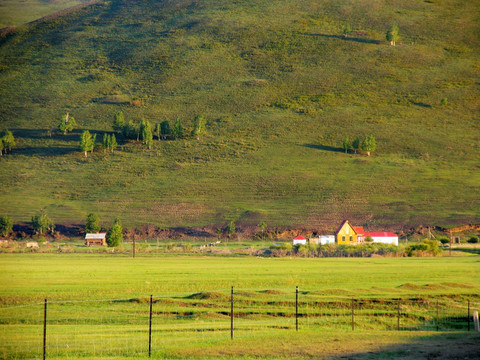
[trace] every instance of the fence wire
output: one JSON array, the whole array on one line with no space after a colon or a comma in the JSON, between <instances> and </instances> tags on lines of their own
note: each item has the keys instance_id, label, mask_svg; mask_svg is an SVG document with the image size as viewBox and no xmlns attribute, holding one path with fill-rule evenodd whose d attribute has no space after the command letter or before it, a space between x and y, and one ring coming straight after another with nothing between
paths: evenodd
<instances>
[{"instance_id":1,"label":"fence wire","mask_svg":"<svg viewBox=\"0 0 480 360\"><path fill-rule=\"evenodd\" d=\"M150 350L153 357L183 347L186 343L192 346L211 344L231 337L245 339L282 332L311 329L320 331L337 329L347 331L363 330L410 331L466 331L473 330L472 312L480 310L480 303L471 300L446 298L431 299L423 298L396 299L329 297L315 291L277 290L234 290L232 315L232 293L230 289L196 293L120 299L47 302L46 323L44 304L40 304L0 307L0 356L4 359L20 359L41 358L44 350L43 344L45 327L45 352L47 358L74 357L147 356Z\"/></svg>"}]
</instances>

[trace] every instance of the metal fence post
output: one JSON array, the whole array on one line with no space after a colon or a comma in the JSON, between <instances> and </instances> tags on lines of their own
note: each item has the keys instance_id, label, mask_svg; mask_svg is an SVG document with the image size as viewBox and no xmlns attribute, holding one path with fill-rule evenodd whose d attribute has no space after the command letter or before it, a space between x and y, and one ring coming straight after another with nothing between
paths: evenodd
<instances>
[{"instance_id":1,"label":"metal fence post","mask_svg":"<svg viewBox=\"0 0 480 360\"><path fill-rule=\"evenodd\" d=\"M468 298L467 302L468 306L467 304L467 323L468 331L470 331L470 301Z\"/></svg>"},{"instance_id":2,"label":"metal fence post","mask_svg":"<svg viewBox=\"0 0 480 360\"><path fill-rule=\"evenodd\" d=\"M299 289L298 291L298 286L296 286L296 331L298 331L298 293Z\"/></svg>"},{"instance_id":3,"label":"metal fence post","mask_svg":"<svg viewBox=\"0 0 480 360\"><path fill-rule=\"evenodd\" d=\"M47 313L47 299L45 299L44 302L44 318L43 337L43 360L45 360L46 356L46 331Z\"/></svg>"},{"instance_id":4,"label":"metal fence post","mask_svg":"<svg viewBox=\"0 0 480 360\"><path fill-rule=\"evenodd\" d=\"M400 298L397 303L397 331L400 331L400 300L401 302Z\"/></svg>"},{"instance_id":5,"label":"metal fence post","mask_svg":"<svg viewBox=\"0 0 480 360\"><path fill-rule=\"evenodd\" d=\"M233 339L233 330L234 322L233 318L234 314L233 302L234 290L233 285L231 288L231 339Z\"/></svg>"},{"instance_id":6,"label":"metal fence post","mask_svg":"<svg viewBox=\"0 0 480 360\"><path fill-rule=\"evenodd\" d=\"M351 318L352 331L354 331L354 298L352 298L351 304L351 308L352 320Z\"/></svg>"},{"instance_id":7,"label":"metal fence post","mask_svg":"<svg viewBox=\"0 0 480 360\"><path fill-rule=\"evenodd\" d=\"M149 348L148 352L150 358L151 356L151 344L152 326L152 309L153 297L151 294L150 298L150 302L149 317Z\"/></svg>"}]
</instances>

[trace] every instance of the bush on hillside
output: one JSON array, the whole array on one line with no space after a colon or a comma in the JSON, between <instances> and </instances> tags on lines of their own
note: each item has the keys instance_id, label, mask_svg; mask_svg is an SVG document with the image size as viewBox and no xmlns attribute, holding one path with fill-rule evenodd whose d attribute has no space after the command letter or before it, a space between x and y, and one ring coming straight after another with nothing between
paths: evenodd
<instances>
[{"instance_id":1,"label":"bush on hillside","mask_svg":"<svg viewBox=\"0 0 480 360\"><path fill-rule=\"evenodd\" d=\"M472 236L466 241L471 244L475 244L479 242L479 238L476 236Z\"/></svg>"}]
</instances>

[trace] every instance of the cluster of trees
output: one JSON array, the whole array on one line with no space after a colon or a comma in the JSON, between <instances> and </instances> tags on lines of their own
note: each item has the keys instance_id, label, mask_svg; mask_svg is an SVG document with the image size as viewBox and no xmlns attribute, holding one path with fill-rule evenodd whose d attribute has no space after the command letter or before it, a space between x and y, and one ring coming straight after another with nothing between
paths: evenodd
<instances>
[{"instance_id":1,"label":"cluster of trees","mask_svg":"<svg viewBox=\"0 0 480 360\"><path fill-rule=\"evenodd\" d=\"M73 130L77 125L75 120L68 112L63 119L62 117L58 127L59 131L63 133L65 135L69 132L73 131Z\"/></svg>"},{"instance_id":2,"label":"cluster of trees","mask_svg":"<svg viewBox=\"0 0 480 360\"><path fill-rule=\"evenodd\" d=\"M15 139L11 131L7 130L5 130L0 133L0 156L7 153L7 149L9 152L15 145Z\"/></svg>"},{"instance_id":3,"label":"cluster of trees","mask_svg":"<svg viewBox=\"0 0 480 360\"><path fill-rule=\"evenodd\" d=\"M106 132L103 137L102 143L102 147L104 151L104 153L108 150L113 153L114 151L117 147L118 146L115 135L114 134L108 135Z\"/></svg>"},{"instance_id":4,"label":"cluster of trees","mask_svg":"<svg viewBox=\"0 0 480 360\"><path fill-rule=\"evenodd\" d=\"M375 137L371 134L370 134L361 139L360 137L356 137L353 141L350 141L350 138L347 136L343 142L342 146L346 153L353 150L355 154L359 151L363 151L367 153L368 156L370 156L370 153L376 151L376 141Z\"/></svg>"},{"instance_id":5,"label":"cluster of trees","mask_svg":"<svg viewBox=\"0 0 480 360\"><path fill-rule=\"evenodd\" d=\"M149 148L151 148L153 141L153 136L156 136L158 140L177 139L181 139L185 137L185 130L180 119L176 118L176 120L172 127L167 119L153 126L149 121L142 119L140 123L137 124L130 120L126 122L122 111L115 114L112 126L115 131L120 134L126 139L141 141ZM194 120L194 126L190 135L198 140L206 131L206 120L203 115L197 115Z\"/></svg>"},{"instance_id":6,"label":"cluster of trees","mask_svg":"<svg viewBox=\"0 0 480 360\"><path fill-rule=\"evenodd\" d=\"M55 227L54 223L43 210L41 213L37 215L32 216L31 223L35 234L45 234L47 231L53 233Z\"/></svg>"},{"instance_id":7,"label":"cluster of trees","mask_svg":"<svg viewBox=\"0 0 480 360\"><path fill-rule=\"evenodd\" d=\"M111 229L107 232L106 239L107 245L110 247L116 247L122 244L123 236L123 228L120 220L117 218L114 223ZM101 228L99 222L100 222L98 214L94 213L87 214L85 225L85 233L96 233L100 232Z\"/></svg>"},{"instance_id":8,"label":"cluster of trees","mask_svg":"<svg viewBox=\"0 0 480 360\"><path fill-rule=\"evenodd\" d=\"M389 41L392 46L395 46L397 41L399 40L399 29L397 24L393 24L390 29L387 30L386 35L386 40Z\"/></svg>"}]
</instances>

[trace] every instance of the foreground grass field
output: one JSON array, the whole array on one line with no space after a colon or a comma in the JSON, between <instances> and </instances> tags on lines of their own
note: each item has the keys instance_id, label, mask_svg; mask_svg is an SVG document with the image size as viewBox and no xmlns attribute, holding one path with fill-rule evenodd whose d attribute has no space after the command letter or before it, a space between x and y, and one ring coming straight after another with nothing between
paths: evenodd
<instances>
[{"instance_id":1,"label":"foreground grass field","mask_svg":"<svg viewBox=\"0 0 480 360\"><path fill-rule=\"evenodd\" d=\"M238 289L268 290L273 289L293 291L296 286L308 291L323 291L327 295L342 295L366 297L454 294L478 294L480 285L480 280L477 274L480 269L479 256L424 258L299 258L238 258L207 256L163 256L131 259L130 255L58 254L0 254L0 294L4 305L22 304L40 301L47 297L53 300L140 297L194 293L205 291L226 291L232 286Z\"/></svg>"},{"instance_id":2,"label":"foreground grass field","mask_svg":"<svg viewBox=\"0 0 480 360\"><path fill-rule=\"evenodd\" d=\"M43 299L48 297L47 351L50 358L146 358L148 351L149 297L153 296L152 357L157 358L255 358L268 359L291 358L338 358L343 356L361 358L476 358L479 348L479 334L466 333L467 300L471 311L480 308L478 272L480 268L478 255L435 258L304 259L280 258L233 258L190 256L168 256L128 258L122 255L68 254L0 254L0 353L5 358L34 358L42 355ZM230 340L230 286L235 286L235 340ZM295 331L295 288L298 284L300 288L300 332ZM355 330L351 324L351 304L355 304Z\"/></svg>"},{"instance_id":3,"label":"foreground grass field","mask_svg":"<svg viewBox=\"0 0 480 360\"><path fill-rule=\"evenodd\" d=\"M210 1L131 1L111 0L33 25L21 27L0 40L0 128L12 129L18 144L12 153L0 159L0 207L17 222L26 221L43 208L56 223L80 223L93 210L110 223L117 215L129 227L151 224L159 227L221 225L232 219L242 225L256 225L263 220L270 226L332 227L347 218L361 225L400 227L421 224L445 224L476 223L480 217L478 199L480 176L478 169L479 72L478 1L376 1L372 12L371 1L327 0L320 1L262 0L238 2ZM189 137L176 141L156 141L150 151L139 143L122 141L117 153L108 155L99 150L86 159L79 150L80 131L87 129L101 137L112 129L113 114L122 109L127 120L139 121L143 117L153 123L180 118L189 135L195 114L205 114L208 133L199 141ZM342 140L372 133L379 144L373 158L342 153ZM68 135L50 134L67 112L76 118L80 128ZM396 47L388 45L384 33L394 23L398 23L402 38ZM344 38L343 30L348 24L353 31Z\"/></svg>"}]
</instances>

